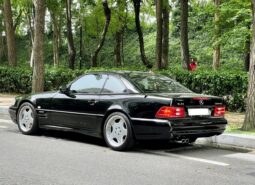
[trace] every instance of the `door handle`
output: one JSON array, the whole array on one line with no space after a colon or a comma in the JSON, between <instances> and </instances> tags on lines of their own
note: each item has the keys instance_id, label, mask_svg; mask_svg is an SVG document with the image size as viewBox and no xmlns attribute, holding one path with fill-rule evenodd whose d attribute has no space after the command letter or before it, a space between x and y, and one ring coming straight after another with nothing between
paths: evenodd
<instances>
[{"instance_id":1,"label":"door handle","mask_svg":"<svg viewBox=\"0 0 255 185\"><path fill-rule=\"evenodd\" d=\"M92 100L88 100L88 103L91 105L93 105L98 102L94 99L90 99Z\"/></svg>"}]
</instances>

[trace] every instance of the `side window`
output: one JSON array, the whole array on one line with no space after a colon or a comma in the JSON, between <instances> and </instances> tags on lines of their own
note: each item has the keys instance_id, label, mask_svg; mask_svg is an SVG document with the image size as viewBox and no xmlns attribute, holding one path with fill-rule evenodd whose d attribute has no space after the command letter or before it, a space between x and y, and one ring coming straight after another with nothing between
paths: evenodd
<instances>
[{"instance_id":1,"label":"side window","mask_svg":"<svg viewBox=\"0 0 255 185\"><path fill-rule=\"evenodd\" d=\"M86 75L80 78L71 85L70 90L74 92L75 93L83 93L96 94L100 93L102 89L107 76L106 75L96 74L89 74L91 75Z\"/></svg>"},{"instance_id":2,"label":"side window","mask_svg":"<svg viewBox=\"0 0 255 185\"><path fill-rule=\"evenodd\" d=\"M127 89L126 88L124 84L123 84L121 80L113 76L109 76L107 80L103 90L102 93L107 93L114 94L121 93L125 93Z\"/></svg>"}]
</instances>

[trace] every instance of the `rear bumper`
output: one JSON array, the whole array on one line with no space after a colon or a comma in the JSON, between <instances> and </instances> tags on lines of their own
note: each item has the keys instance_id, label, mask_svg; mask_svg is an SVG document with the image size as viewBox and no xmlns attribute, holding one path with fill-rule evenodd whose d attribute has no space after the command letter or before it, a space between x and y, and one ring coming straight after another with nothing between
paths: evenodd
<instances>
[{"instance_id":1,"label":"rear bumper","mask_svg":"<svg viewBox=\"0 0 255 185\"><path fill-rule=\"evenodd\" d=\"M208 137L221 134L224 132L227 122L227 120L223 118L202 118L182 119L170 120L152 119L148 119L132 118L133 131L137 140L165 140L178 139L184 137L196 138L203 137Z\"/></svg>"},{"instance_id":2,"label":"rear bumper","mask_svg":"<svg viewBox=\"0 0 255 185\"><path fill-rule=\"evenodd\" d=\"M16 111L17 113L17 108L16 108L12 106L10 107L9 108L9 112L10 118L11 118L13 122L17 124L17 115Z\"/></svg>"}]
</instances>

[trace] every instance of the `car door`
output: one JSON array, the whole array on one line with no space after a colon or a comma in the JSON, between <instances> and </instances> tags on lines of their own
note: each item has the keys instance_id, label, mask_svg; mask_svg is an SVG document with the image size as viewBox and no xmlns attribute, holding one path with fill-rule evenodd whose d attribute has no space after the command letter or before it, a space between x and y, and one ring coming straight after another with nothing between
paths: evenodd
<instances>
[{"instance_id":1,"label":"car door","mask_svg":"<svg viewBox=\"0 0 255 185\"><path fill-rule=\"evenodd\" d=\"M67 93L62 93L60 92L55 95L52 101L52 106L51 121L53 125L61 127L76 129L81 129L86 130L89 132L93 132L95 123L97 123L98 119L102 118L104 115L99 114L97 110L98 109L99 95L102 89L106 79L108 75L100 74L90 74L83 76L71 84Z\"/></svg>"}]
</instances>

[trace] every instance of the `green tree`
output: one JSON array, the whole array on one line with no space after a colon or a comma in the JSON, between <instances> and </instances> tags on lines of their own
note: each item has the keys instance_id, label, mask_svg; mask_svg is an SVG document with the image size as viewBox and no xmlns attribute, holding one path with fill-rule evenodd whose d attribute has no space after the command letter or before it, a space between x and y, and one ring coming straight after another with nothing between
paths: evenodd
<instances>
[{"instance_id":1,"label":"green tree","mask_svg":"<svg viewBox=\"0 0 255 185\"><path fill-rule=\"evenodd\" d=\"M4 46L4 39L2 34L4 30L4 27L2 23L3 23L3 15L1 11L0 12L0 64L1 64L3 60L5 47ZM0 10L2 10L3 6L2 8L2 3L0 3Z\"/></svg>"},{"instance_id":2,"label":"green tree","mask_svg":"<svg viewBox=\"0 0 255 185\"><path fill-rule=\"evenodd\" d=\"M220 8L221 0L214 0L215 6L215 16L214 21L215 27L214 44L213 61L213 69L217 71L220 65L220 51L221 53L220 44L221 31L220 22Z\"/></svg>"},{"instance_id":3,"label":"green tree","mask_svg":"<svg viewBox=\"0 0 255 185\"><path fill-rule=\"evenodd\" d=\"M106 0L102 0L102 4L104 11L105 19L105 23L103 31L101 35L101 38L99 44L97 46L96 51L95 49L94 53L91 58L91 66L93 67L97 67L97 57L104 44L106 35L108 30L111 18L111 11L108 5L108 1Z\"/></svg>"},{"instance_id":4,"label":"green tree","mask_svg":"<svg viewBox=\"0 0 255 185\"><path fill-rule=\"evenodd\" d=\"M38 92L40 92L44 90L44 54L43 49L44 51L43 44L44 37L45 17L45 13L46 5L45 0L33 0L33 1L35 8L35 32L33 49L34 61L33 74L32 87L32 91L33 93Z\"/></svg>"},{"instance_id":5,"label":"green tree","mask_svg":"<svg viewBox=\"0 0 255 185\"><path fill-rule=\"evenodd\" d=\"M163 21L162 17L163 1L161 0L156 0L156 15L157 25L157 29L156 46L156 59L157 69L161 69L162 67L162 41L163 35L162 31Z\"/></svg>"},{"instance_id":6,"label":"green tree","mask_svg":"<svg viewBox=\"0 0 255 185\"><path fill-rule=\"evenodd\" d=\"M188 0L180 0L181 8L181 24L180 28L181 32L180 38L181 36L181 45L182 63L182 67L185 69L189 70L189 62L190 58L189 47L188 28L188 15L189 13Z\"/></svg>"},{"instance_id":7,"label":"green tree","mask_svg":"<svg viewBox=\"0 0 255 185\"><path fill-rule=\"evenodd\" d=\"M143 32L141 27L140 18L140 14L141 0L133 0L133 4L135 13L135 19L136 31L138 35L139 39L140 52L141 58L142 61L144 65L148 68L152 68L152 66L149 62L146 56L144 47L144 43Z\"/></svg>"},{"instance_id":8,"label":"green tree","mask_svg":"<svg viewBox=\"0 0 255 185\"><path fill-rule=\"evenodd\" d=\"M11 66L15 66L17 65L16 52L15 38L15 34L14 31L15 31L13 23L13 19L12 15L11 4L10 0L3 0L3 9L5 24L7 40L8 58L9 65Z\"/></svg>"},{"instance_id":9,"label":"green tree","mask_svg":"<svg viewBox=\"0 0 255 185\"><path fill-rule=\"evenodd\" d=\"M53 62L54 66L59 66L60 58L59 53L61 41L61 34L62 22L61 18L63 14L62 15L63 9L63 3L59 0L47 0L47 7L50 13L51 21L53 29L53 35L52 39L53 47Z\"/></svg>"},{"instance_id":10,"label":"green tree","mask_svg":"<svg viewBox=\"0 0 255 185\"><path fill-rule=\"evenodd\" d=\"M69 62L69 68L74 70L75 66L76 50L74 44L73 34L72 29L72 10L71 8L72 4L72 0L66 0L66 13L67 35L68 46Z\"/></svg>"},{"instance_id":11,"label":"green tree","mask_svg":"<svg viewBox=\"0 0 255 185\"><path fill-rule=\"evenodd\" d=\"M162 40L162 62L161 67L164 69L166 69L168 66L169 45L169 18L170 8L168 0L163 0L162 18L163 20L163 28L162 33L163 31Z\"/></svg>"},{"instance_id":12,"label":"green tree","mask_svg":"<svg viewBox=\"0 0 255 185\"><path fill-rule=\"evenodd\" d=\"M253 16L252 25L252 35L251 52L250 50L251 55L250 59L249 78L247 94L246 107L246 111L244 123L242 129L244 130L248 130L255 129L255 0L251 0L252 6L252 18Z\"/></svg>"}]
</instances>

